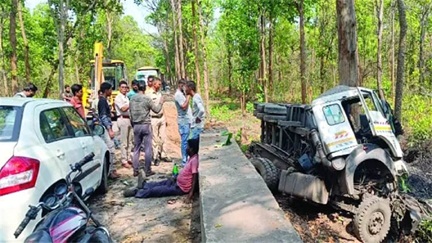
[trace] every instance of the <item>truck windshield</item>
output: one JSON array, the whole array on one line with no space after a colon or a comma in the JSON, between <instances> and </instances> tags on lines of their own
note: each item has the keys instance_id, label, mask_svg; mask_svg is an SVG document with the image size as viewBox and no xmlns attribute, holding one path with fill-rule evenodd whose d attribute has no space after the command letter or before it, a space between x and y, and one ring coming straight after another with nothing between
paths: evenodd
<instances>
[{"instance_id":1,"label":"truck windshield","mask_svg":"<svg viewBox=\"0 0 432 243\"><path fill-rule=\"evenodd\" d=\"M0 106L0 141L17 141L18 139L18 133L19 127L21 123L22 122L18 121L18 117L21 111L21 107L15 106Z\"/></svg>"},{"instance_id":2,"label":"truck windshield","mask_svg":"<svg viewBox=\"0 0 432 243\"><path fill-rule=\"evenodd\" d=\"M156 77L158 76L158 74L157 70L141 70L136 73L136 79L138 80L142 80L147 81L148 76L152 75Z\"/></svg>"}]
</instances>

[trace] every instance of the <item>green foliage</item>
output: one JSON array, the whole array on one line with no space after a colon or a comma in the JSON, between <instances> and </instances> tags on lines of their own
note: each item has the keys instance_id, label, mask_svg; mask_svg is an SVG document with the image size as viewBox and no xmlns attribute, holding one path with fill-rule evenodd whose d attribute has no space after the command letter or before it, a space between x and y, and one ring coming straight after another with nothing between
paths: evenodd
<instances>
[{"instance_id":1,"label":"green foliage","mask_svg":"<svg viewBox=\"0 0 432 243\"><path fill-rule=\"evenodd\" d=\"M210 108L210 116L220 121L226 122L234 118L234 113L233 111L235 107L233 103L230 104L214 105L213 104ZM230 107L231 105L231 109Z\"/></svg>"},{"instance_id":2,"label":"green foliage","mask_svg":"<svg viewBox=\"0 0 432 243\"><path fill-rule=\"evenodd\" d=\"M432 105L432 98L417 94L408 94L404 97L403 104L403 119L402 124L404 125L404 129L407 130L410 135L409 139L410 143L414 144L428 139L432 139Z\"/></svg>"},{"instance_id":3,"label":"green foliage","mask_svg":"<svg viewBox=\"0 0 432 243\"><path fill-rule=\"evenodd\" d=\"M417 237L416 242L432 242L432 219L427 219L429 220L423 220L420 224L419 228L417 232Z\"/></svg>"}]
</instances>

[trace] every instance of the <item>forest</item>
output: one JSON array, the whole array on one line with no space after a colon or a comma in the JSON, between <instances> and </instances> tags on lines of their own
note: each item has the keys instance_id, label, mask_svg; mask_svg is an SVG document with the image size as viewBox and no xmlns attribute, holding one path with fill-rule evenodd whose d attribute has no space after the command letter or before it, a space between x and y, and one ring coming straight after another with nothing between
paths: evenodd
<instances>
[{"instance_id":1,"label":"forest","mask_svg":"<svg viewBox=\"0 0 432 243\"><path fill-rule=\"evenodd\" d=\"M339 84L356 85L377 89L382 97L390 101L397 117L401 119L409 141L413 144L432 138L432 44L432 0L339 0L333 1L315 0L216 0L134 0L134 4L145 8L151 13L146 18L146 22L158 28L156 34L140 28L134 18L124 14L124 0L95 0L89 1L49 0L30 10L22 0L13 0L0 2L0 96L10 96L28 82L34 82L39 88L38 97L58 98L65 84L87 83L93 51L93 44L97 41L104 42L106 58L121 59L125 61L130 82L137 67L148 65L157 66L163 71L166 80L175 86L175 81L181 77L196 80L211 116L210 100L226 100L239 104L243 112L251 112L252 102L261 101L308 103L324 91Z\"/></svg>"}]
</instances>

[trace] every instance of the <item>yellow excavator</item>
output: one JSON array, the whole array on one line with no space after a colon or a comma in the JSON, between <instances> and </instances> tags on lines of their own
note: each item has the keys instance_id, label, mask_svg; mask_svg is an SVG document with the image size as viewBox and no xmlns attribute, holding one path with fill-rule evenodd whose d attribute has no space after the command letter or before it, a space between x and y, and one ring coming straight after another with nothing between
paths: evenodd
<instances>
[{"instance_id":1,"label":"yellow excavator","mask_svg":"<svg viewBox=\"0 0 432 243\"><path fill-rule=\"evenodd\" d=\"M83 103L85 108L87 119L92 117L91 111L93 107L97 109L97 104L93 104L98 98L98 91L102 82L108 82L112 84L113 90L111 97L109 98L109 102L114 112L114 106L113 106L115 97L119 93L118 88L120 80L124 80L127 82L126 68L124 63L122 60L118 60L104 59L103 52L103 44L97 41L94 45L94 60L90 60L91 68L90 78L87 85L87 86L83 88Z\"/></svg>"}]
</instances>

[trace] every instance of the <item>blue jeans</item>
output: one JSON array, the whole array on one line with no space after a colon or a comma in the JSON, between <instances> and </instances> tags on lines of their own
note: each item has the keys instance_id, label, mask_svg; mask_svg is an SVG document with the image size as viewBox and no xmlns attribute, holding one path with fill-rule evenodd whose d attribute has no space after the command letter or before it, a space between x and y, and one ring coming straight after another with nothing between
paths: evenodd
<instances>
[{"instance_id":1,"label":"blue jeans","mask_svg":"<svg viewBox=\"0 0 432 243\"><path fill-rule=\"evenodd\" d=\"M183 192L179 187L175 181L173 180L167 179L169 180L165 180L157 182L149 182L145 183L143 188L138 190L136 194L135 193L135 197L140 198L160 197L169 196L177 196L186 194L186 192Z\"/></svg>"},{"instance_id":2,"label":"blue jeans","mask_svg":"<svg viewBox=\"0 0 432 243\"><path fill-rule=\"evenodd\" d=\"M202 134L203 128L194 127L192 128L191 129L191 134L189 138L190 139L198 139L199 141L200 136L201 132Z\"/></svg>"},{"instance_id":3,"label":"blue jeans","mask_svg":"<svg viewBox=\"0 0 432 243\"><path fill-rule=\"evenodd\" d=\"M187 141L189 136L190 130L190 124L178 124L180 136L181 138L181 146L182 160L182 164L185 165L187 161L187 150L186 152L187 146Z\"/></svg>"}]
</instances>

